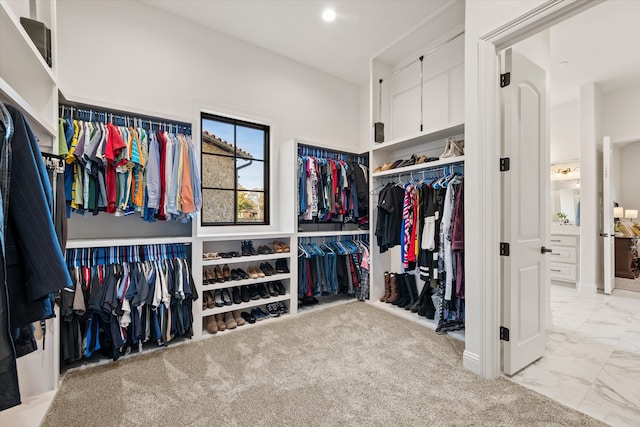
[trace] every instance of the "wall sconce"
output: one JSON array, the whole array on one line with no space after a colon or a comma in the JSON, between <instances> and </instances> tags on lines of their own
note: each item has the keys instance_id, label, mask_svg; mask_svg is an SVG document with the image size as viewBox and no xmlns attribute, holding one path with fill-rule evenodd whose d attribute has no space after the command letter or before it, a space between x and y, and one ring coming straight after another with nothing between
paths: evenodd
<instances>
[{"instance_id":1,"label":"wall sconce","mask_svg":"<svg viewBox=\"0 0 640 427\"><path fill-rule=\"evenodd\" d=\"M622 207L614 207L613 212L614 220L618 221L619 219L624 217L624 208Z\"/></svg>"},{"instance_id":2,"label":"wall sconce","mask_svg":"<svg viewBox=\"0 0 640 427\"><path fill-rule=\"evenodd\" d=\"M628 209L625 212L625 213L624 217L632 220L631 222L633 223L633 219L637 219L638 217L638 210L634 210Z\"/></svg>"}]
</instances>

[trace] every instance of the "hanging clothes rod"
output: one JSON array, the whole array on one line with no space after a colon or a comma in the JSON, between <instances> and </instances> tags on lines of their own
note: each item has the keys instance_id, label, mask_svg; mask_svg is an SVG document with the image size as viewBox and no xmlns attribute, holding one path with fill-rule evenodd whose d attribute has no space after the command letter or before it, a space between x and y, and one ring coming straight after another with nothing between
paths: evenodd
<instances>
[{"instance_id":1,"label":"hanging clothes rod","mask_svg":"<svg viewBox=\"0 0 640 427\"><path fill-rule=\"evenodd\" d=\"M41 152L41 155L46 158L57 159L61 160L65 160L66 157L64 156L54 154L43 152Z\"/></svg>"},{"instance_id":2,"label":"hanging clothes rod","mask_svg":"<svg viewBox=\"0 0 640 427\"><path fill-rule=\"evenodd\" d=\"M366 160L368 157L368 152L363 153L361 154L320 147L301 144L298 144L299 154L308 155L312 155L308 153L314 152L324 154L318 157L325 157L341 155L347 157L355 159L361 158Z\"/></svg>"},{"instance_id":3,"label":"hanging clothes rod","mask_svg":"<svg viewBox=\"0 0 640 427\"><path fill-rule=\"evenodd\" d=\"M379 79L379 84L382 84L383 80L385 80L392 77L400 72L404 70L416 62L423 61L424 57L428 56L453 41L457 38L465 34L465 32L461 31L447 40L438 45L422 55L415 60L400 68L394 71L388 75L384 77Z\"/></svg>"},{"instance_id":4,"label":"hanging clothes rod","mask_svg":"<svg viewBox=\"0 0 640 427\"><path fill-rule=\"evenodd\" d=\"M87 117L84 118L104 122L113 122L114 119L120 119L126 123L147 122L151 125L155 125L168 127L183 128L191 134L191 123L165 119L160 117L152 116L97 106L64 100L59 103L60 114L63 117L68 115L73 118L79 114Z\"/></svg>"}]
</instances>

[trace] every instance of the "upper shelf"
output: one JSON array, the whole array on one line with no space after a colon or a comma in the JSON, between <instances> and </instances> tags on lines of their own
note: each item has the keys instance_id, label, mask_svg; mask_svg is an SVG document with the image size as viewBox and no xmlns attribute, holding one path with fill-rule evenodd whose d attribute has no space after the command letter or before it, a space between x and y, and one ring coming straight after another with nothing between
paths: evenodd
<instances>
[{"instance_id":1,"label":"upper shelf","mask_svg":"<svg viewBox=\"0 0 640 427\"><path fill-rule=\"evenodd\" d=\"M441 140L447 137L457 135L464 133L464 123L462 123L435 130L419 132L419 133L406 137L395 139L387 142L379 143L374 143L372 150L382 152L403 150L401 149L409 148L431 142Z\"/></svg>"},{"instance_id":2,"label":"upper shelf","mask_svg":"<svg viewBox=\"0 0 640 427\"><path fill-rule=\"evenodd\" d=\"M48 65L23 27L20 23L19 18L15 16L6 0L0 0L0 50L3 56L6 55L4 60L9 61L15 60L14 56L19 52L23 52L32 58L29 62L38 67L38 72L50 80L50 82L55 83L56 79L52 70Z\"/></svg>"},{"instance_id":3,"label":"upper shelf","mask_svg":"<svg viewBox=\"0 0 640 427\"><path fill-rule=\"evenodd\" d=\"M53 137L57 136L57 130L54 125L50 124L43 115L39 114L28 102L2 78L0 76L0 100L4 99L9 102L20 108L29 119L31 125L37 125L45 131L49 136Z\"/></svg>"},{"instance_id":4,"label":"upper shelf","mask_svg":"<svg viewBox=\"0 0 640 427\"><path fill-rule=\"evenodd\" d=\"M452 157L430 162L413 165L401 168L392 169L380 172L373 173L372 177L376 178L380 177L396 175L414 171L419 171L436 167L441 166L464 162L464 156L459 156L455 157Z\"/></svg>"}]
</instances>

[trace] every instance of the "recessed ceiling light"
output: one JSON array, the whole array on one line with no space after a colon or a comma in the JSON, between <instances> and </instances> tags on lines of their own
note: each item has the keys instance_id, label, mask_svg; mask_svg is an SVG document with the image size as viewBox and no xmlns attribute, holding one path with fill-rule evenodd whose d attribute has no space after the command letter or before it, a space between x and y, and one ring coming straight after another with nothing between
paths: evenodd
<instances>
[{"instance_id":1,"label":"recessed ceiling light","mask_svg":"<svg viewBox=\"0 0 640 427\"><path fill-rule=\"evenodd\" d=\"M322 16L323 20L330 22L334 21L336 18L336 12L332 9L327 9L323 11Z\"/></svg>"},{"instance_id":2,"label":"recessed ceiling light","mask_svg":"<svg viewBox=\"0 0 640 427\"><path fill-rule=\"evenodd\" d=\"M560 64L562 66L566 66L568 63L568 61L561 61Z\"/></svg>"}]
</instances>

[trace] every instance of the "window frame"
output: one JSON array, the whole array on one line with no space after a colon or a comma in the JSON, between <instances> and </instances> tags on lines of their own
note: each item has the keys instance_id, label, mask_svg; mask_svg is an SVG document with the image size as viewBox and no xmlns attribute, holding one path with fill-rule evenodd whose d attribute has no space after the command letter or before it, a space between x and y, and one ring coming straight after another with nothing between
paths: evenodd
<instances>
[{"instance_id":1,"label":"window frame","mask_svg":"<svg viewBox=\"0 0 640 427\"><path fill-rule=\"evenodd\" d=\"M235 226L270 226L270 145L271 127L270 125L243 120L211 113L201 112L200 117L200 124L201 134L200 138L201 186L201 190L203 194L203 207L200 218L200 223L201 227ZM263 181L264 187L262 191L248 190L238 190L237 161L244 159L238 156L237 151L236 130L237 126L260 130L264 133L263 159L253 159L263 163ZM234 126L234 151L233 155L205 153L203 149L204 120L219 121L217 122L226 123ZM232 191L234 200L234 222L205 222L204 211L204 190L209 190ZM234 189L216 187L205 187L204 182L204 162L205 156L214 156L232 159L234 166ZM257 222L242 222L238 220L238 192L245 191L256 193L262 193L264 198L263 209L263 221Z\"/></svg>"}]
</instances>

